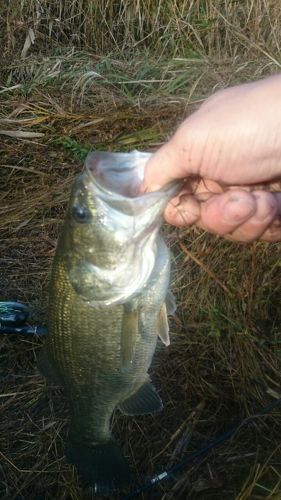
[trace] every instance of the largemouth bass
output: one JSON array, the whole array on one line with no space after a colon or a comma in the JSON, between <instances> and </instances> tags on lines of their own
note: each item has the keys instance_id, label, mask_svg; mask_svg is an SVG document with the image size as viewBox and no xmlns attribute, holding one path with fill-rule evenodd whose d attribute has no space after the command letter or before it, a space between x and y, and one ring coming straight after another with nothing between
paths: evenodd
<instances>
[{"instance_id":1,"label":"largemouth bass","mask_svg":"<svg viewBox=\"0 0 281 500\"><path fill-rule=\"evenodd\" d=\"M167 248L159 234L164 207L179 188L178 183L171 183L161 191L139 195L145 166L150 154L135 152L128 154L90 153L86 160L86 171L75 180L68 207L64 226L59 239L52 271L49 310L49 334L39 364L43 373L64 386L70 409L70 427L66 454L69 461L75 465L82 476L95 487L96 492L107 494L114 488L129 481L129 468L126 460L111 434L110 427L111 416L116 407L127 415L137 415L155 412L162 409L162 402L150 381L148 373L159 335L165 345L169 344L167 313L173 312L175 308L173 299L168 290L170 271L170 256Z\"/></svg>"}]
</instances>

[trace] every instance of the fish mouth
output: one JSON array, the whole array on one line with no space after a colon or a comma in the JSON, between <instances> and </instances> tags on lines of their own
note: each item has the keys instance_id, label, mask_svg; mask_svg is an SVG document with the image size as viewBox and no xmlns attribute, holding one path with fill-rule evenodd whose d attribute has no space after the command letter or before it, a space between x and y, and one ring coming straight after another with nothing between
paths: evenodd
<instances>
[{"instance_id":1,"label":"fish mouth","mask_svg":"<svg viewBox=\"0 0 281 500\"><path fill-rule=\"evenodd\" d=\"M136 151L129 153L120 153L98 152L89 153L85 163L87 172L101 188L111 192L125 197L134 198L141 195L141 188L144 178L144 169L147 162L152 155L153 154Z\"/></svg>"},{"instance_id":2,"label":"fish mouth","mask_svg":"<svg viewBox=\"0 0 281 500\"><path fill-rule=\"evenodd\" d=\"M143 186L145 166L153 153L141 152L137 150L127 153L93 152L89 153L85 161L86 173L85 182L87 186L93 193L97 197L109 206L124 213L138 215L156 206L158 207L158 215L162 212L169 200L177 194L182 186L182 181L173 181L158 191L143 193Z\"/></svg>"}]
</instances>

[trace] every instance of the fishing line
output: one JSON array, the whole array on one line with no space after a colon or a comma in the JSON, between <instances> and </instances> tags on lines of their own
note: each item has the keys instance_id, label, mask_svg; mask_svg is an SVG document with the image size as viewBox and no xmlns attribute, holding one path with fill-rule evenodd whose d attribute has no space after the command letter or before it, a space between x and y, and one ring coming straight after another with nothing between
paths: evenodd
<instances>
[{"instance_id":1,"label":"fishing line","mask_svg":"<svg viewBox=\"0 0 281 500\"><path fill-rule=\"evenodd\" d=\"M153 488L157 484L168 479L188 464L202 456L229 439L243 427L251 423L256 418L268 414L275 408L281 405L281 397L261 409L255 414L244 419L236 426L215 438L198 450L192 453L175 465L165 470L149 479L133 491L123 498L123 500L129 500L138 497L144 492Z\"/></svg>"},{"instance_id":2,"label":"fishing line","mask_svg":"<svg viewBox=\"0 0 281 500\"><path fill-rule=\"evenodd\" d=\"M38 326L34 326L26 325L15 327L6 326L1 324L0 327L0 334L19 334L35 336L45 336L49 333L46 327Z\"/></svg>"}]
</instances>

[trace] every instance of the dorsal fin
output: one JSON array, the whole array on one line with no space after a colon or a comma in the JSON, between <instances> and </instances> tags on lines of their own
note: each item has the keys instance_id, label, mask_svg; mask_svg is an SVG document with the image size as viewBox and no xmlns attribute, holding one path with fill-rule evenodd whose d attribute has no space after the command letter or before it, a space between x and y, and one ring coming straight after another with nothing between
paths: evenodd
<instances>
[{"instance_id":1,"label":"dorsal fin","mask_svg":"<svg viewBox=\"0 0 281 500\"><path fill-rule=\"evenodd\" d=\"M41 349L37 357L37 365L40 372L52 383L59 386L63 385L62 381L60 377L55 368L51 362L48 355L46 345L44 345Z\"/></svg>"}]
</instances>

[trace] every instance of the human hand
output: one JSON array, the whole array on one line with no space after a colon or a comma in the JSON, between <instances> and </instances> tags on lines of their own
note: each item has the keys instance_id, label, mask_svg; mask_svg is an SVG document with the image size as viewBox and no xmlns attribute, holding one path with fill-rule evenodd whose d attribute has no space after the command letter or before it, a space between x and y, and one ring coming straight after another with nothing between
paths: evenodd
<instances>
[{"instance_id":1,"label":"human hand","mask_svg":"<svg viewBox=\"0 0 281 500\"><path fill-rule=\"evenodd\" d=\"M257 239L272 241L281 240L281 193L267 191L263 186L257 189L257 185L266 184L281 179L281 74L260 81L229 88L221 91L208 98L200 108L182 123L172 138L153 155L146 166L144 189L151 191L158 189L173 179L185 179L185 184L179 195L168 204L164 217L169 223L179 226L195 224L204 229L239 241L251 241Z\"/></svg>"}]
</instances>

